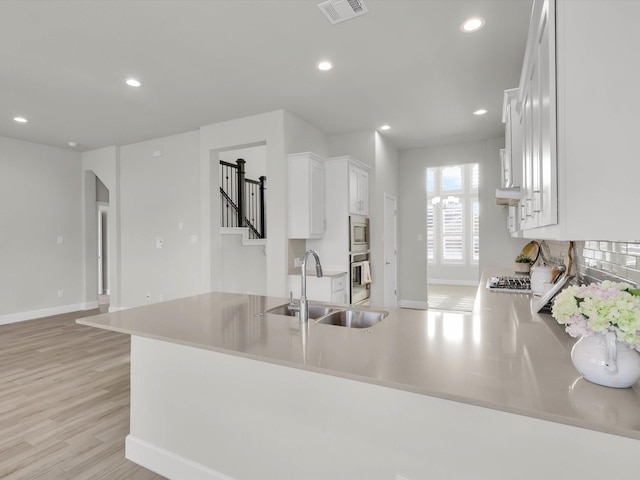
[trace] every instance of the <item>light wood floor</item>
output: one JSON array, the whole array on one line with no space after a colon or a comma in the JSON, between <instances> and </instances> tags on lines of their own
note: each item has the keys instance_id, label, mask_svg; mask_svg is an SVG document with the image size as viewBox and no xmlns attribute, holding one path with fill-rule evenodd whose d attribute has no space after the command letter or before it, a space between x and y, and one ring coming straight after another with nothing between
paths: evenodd
<instances>
[{"instance_id":1,"label":"light wood floor","mask_svg":"<svg viewBox=\"0 0 640 480\"><path fill-rule=\"evenodd\" d=\"M130 336L74 324L77 317L98 313L96 310L62 315L0 326L0 477L4 480L62 480L67 479L136 480L161 479L164 478L129 461L124 458L124 440L129 430L129 374Z\"/></svg>"},{"instance_id":2,"label":"light wood floor","mask_svg":"<svg viewBox=\"0 0 640 480\"><path fill-rule=\"evenodd\" d=\"M431 310L443 310L452 311L471 312L473 309L478 286L445 285L429 283L427 288L428 302L428 308Z\"/></svg>"}]
</instances>

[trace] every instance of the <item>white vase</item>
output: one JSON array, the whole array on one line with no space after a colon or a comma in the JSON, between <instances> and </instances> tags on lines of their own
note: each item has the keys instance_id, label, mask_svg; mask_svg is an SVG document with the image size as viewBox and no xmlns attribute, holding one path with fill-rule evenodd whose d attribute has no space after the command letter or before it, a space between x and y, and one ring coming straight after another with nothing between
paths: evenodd
<instances>
[{"instance_id":1,"label":"white vase","mask_svg":"<svg viewBox=\"0 0 640 480\"><path fill-rule=\"evenodd\" d=\"M614 332L607 332L603 334L596 334L580 338L572 348L571 357L573 364L583 377L591 382L608 387L619 388L628 388L640 379L640 355L627 344L616 341L616 336Z\"/></svg>"}]
</instances>

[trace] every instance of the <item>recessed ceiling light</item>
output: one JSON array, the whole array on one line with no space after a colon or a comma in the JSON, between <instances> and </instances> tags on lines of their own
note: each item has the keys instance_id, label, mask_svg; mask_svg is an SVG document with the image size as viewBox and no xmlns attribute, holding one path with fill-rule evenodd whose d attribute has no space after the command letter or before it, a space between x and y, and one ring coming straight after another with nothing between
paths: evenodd
<instances>
[{"instance_id":1,"label":"recessed ceiling light","mask_svg":"<svg viewBox=\"0 0 640 480\"><path fill-rule=\"evenodd\" d=\"M382 125L380 128L380 130L389 130L391 127L388 125Z\"/></svg>"},{"instance_id":2,"label":"recessed ceiling light","mask_svg":"<svg viewBox=\"0 0 640 480\"><path fill-rule=\"evenodd\" d=\"M76 147L77 145L77 143L72 141L69 141L68 144L70 147Z\"/></svg>"},{"instance_id":3,"label":"recessed ceiling light","mask_svg":"<svg viewBox=\"0 0 640 480\"><path fill-rule=\"evenodd\" d=\"M487 110L485 109L479 109L475 111L472 113L475 115L483 115L487 113Z\"/></svg>"},{"instance_id":4,"label":"recessed ceiling light","mask_svg":"<svg viewBox=\"0 0 640 480\"><path fill-rule=\"evenodd\" d=\"M14 121L20 123L26 123L29 121L25 118L20 116L17 116L13 118Z\"/></svg>"},{"instance_id":5,"label":"recessed ceiling light","mask_svg":"<svg viewBox=\"0 0 640 480\"><path fill-rule=\"evenodd\" d=\"M326 61L320 61L322 62L318 63L317 67L319 70L326 71L330 70L334 67L333 66L330 62Z\"/></svg>"},{"instance_id":6,"label":"recessed ceiling light","mask_svg":"<svg viewBox=\"0 0 640 480\"><path fill-rule=\"evenodd\" d=\"M130 86L133 87L139 87L141 86L141 82L140 82L136 79L132 78L128 78L125 83Z\"/></svg>"},{"instance_id":7,"label":"recessed ceiling light","mask_svg":"<svg viewBox=\"0 0 640 480\"><path fill-rule=\"evenodd\" d=\"M466 32L472 32L476 31L480 29L484 26L485 22L484 18L478 17L474 17L468 19L464 21L460 27L461 31Z\"/></svg>"}]
</instances>

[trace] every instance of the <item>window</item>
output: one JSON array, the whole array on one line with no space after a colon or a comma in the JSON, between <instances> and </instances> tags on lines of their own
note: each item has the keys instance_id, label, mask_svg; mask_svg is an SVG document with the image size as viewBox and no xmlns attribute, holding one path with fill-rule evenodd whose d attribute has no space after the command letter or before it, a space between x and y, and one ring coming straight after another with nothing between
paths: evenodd
<instances>
[{"instance_id":1,"label":"window","mask_svg":"<svg viewBox=\"0 0 640 480\"><path fill-rule=\"evenodd\" d=\"M478 199L479 177L479 164L466 164L442 167L428 168L426 181L427 195L427 254L428 262L432 264L453 265L477 265L479 261L479 203Z\"/></svg>"}]
</instances>

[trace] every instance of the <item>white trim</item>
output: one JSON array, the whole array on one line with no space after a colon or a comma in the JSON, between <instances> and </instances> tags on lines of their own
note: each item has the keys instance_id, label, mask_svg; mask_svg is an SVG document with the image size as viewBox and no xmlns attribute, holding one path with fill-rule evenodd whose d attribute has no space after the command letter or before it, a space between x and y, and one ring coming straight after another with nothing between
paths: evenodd
<instances>
[{"instance_id":1,"label":"white trim","mask_svg":"<svg viewBox=\"0 0 640 480\"><path fill-rule=\"evenodd\" d=\"M158 474L171 479L208 480L235 480L234 478L190 460L157 446L135 437L130 434L125 438L125 457L129 460Z\"/></svg>"},{"instance_id":2,"label":"white trim","mask_svg":"<svg viewBox=\"0 0 640 480\"><path fill-rule=\"evenodd\" d=\"M428 302L417 301L411 300L403 300L401 299L399 303L401 308L409 308L414 309L427 310L428 308Z\"/></svg>"},{"instance_id":3,"label":"white trim","mask_svg":"<svg viewBox=\"0 0 640 480\"><path fill-rule=\"evenodd\" d=\"M0 325L2 325L40 318L56 315L68 313L76 311L95 309L99 307L98 301L97 301L53 307L42 309L4 315L0 316Z\"/></svg>"},{"instance_id":4,"label":"white trim","mask_svg":"<svg viewBox=\"0 0 640 480\"><path fill-rule=\"evenodd\" d=\"M266 245L268 240L264 239L249 239L249 227L220 227L220 235L242 235L242 245L247 246Z\"/></svg>"}]
</instances>

